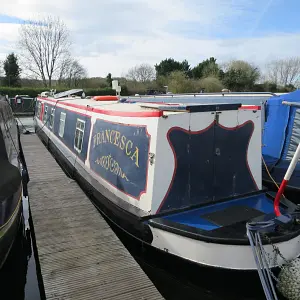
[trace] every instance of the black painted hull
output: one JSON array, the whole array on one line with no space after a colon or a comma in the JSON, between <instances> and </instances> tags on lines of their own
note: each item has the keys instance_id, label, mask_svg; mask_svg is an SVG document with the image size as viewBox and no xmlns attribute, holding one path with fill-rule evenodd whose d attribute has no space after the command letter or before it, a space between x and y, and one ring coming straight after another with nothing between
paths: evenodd
<instances>
[{"instance_id":1,"label":"black painted hull","mask_svg":"<svg viewBox=\"0 0 300 300\"><path fill-rule=\"evenodd\" d=\"M11 248L18 233L19 228L22 221L22 205L20 204L17 209L16 214L14 221L10 224L7 230L4 235L0 238L0 268L3 266L10 252Z\"/></svg>"},{"instance_id":2,"label":"black painted hull","mask_svg":"<svg viewBox=\"0 0 300 300\"><path fill-rule=\"evenodd\" d=\"M240 299L240 295L247 297L242 299L265 299L261 286L257 271L253 270L249 271L233 270L205 266L165 252L152 246L151 243L153 238L150 228L146 225L144 225L142 219L124 210L102 195L89 183L85 179L69 162L63 155L57 147L46 135L42 130L38 129L37 133L40 138L48 149L53 155L64 170L76 180L88 195L96 207L104 216L116 232L125 245L138 260L142 255L142 259L145 260L145 251L148 253L146 261L168 272L170 272L180 280L186 280L190 283L209 289L216 289L216 282L218 282L218 287L221 291L222 299ZM229 292L228 298L224 295ZM238 298L233 298L234 294Z\"/></svg>"}]
</instances>

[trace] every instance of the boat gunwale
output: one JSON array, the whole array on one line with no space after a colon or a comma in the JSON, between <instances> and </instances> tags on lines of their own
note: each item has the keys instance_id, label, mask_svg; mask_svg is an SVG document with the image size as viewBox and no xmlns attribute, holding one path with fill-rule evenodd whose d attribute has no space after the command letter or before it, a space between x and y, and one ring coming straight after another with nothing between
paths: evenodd
<instances>
[{"instance_id":1,"label":"boat gunwale","mask_svg":"<svg viewBox=\"0 0 300 300\"><path fill-rule=\"evenodd\" d=\"M231 245L249 246L250 244L248 237L246 235L246 224L245 227L245 238L232 238L217 236L212 236L211 233L213 231L208 231L195 227L190 226L185 224L178 223L168 219L164 219L163 217L159 217L151 219L147 222L151 227L155 228L178 235L192 239L210 243L222 244ZM291 230L288 234L286 231L278 236L270 236L268 242L264 239L262 240L263 244L270 244L269 241L273 243L279 243L286 242L300 235L300 226L298 225L296 230ZM245 221L235 223L238 224L245 223ZM221 228L225 228L230 226L219 227ZM267 214L263 216L271 215L272 214ZM254 219L258 219L262 217L258 217ZM234 224L230 225L234 227ZM268 196L268 194L265 195Z\"/></svg>"}]
</instances>

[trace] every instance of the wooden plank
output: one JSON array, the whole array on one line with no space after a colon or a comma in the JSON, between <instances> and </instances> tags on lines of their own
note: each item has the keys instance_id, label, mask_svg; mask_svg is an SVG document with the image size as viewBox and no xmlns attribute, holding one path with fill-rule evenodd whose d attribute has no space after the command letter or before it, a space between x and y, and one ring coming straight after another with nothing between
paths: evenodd
<instances>
[{"instance_id":1,"label":"wooden plank","mask_svg":"<svg viewBox=\"0 0 300 300\"><path fill-rule=\"evenodd\" d=\"M104 219L74 180L68 178L55 160L36 135L22 135L22 143L24 150L30 178L29 189L29 199L35 231L37 245L43 280L47 299L58 300L100 299L107 300L130 299L157 300L163 298L150 280L117 237Z\"/></svg>"}]
</instances>

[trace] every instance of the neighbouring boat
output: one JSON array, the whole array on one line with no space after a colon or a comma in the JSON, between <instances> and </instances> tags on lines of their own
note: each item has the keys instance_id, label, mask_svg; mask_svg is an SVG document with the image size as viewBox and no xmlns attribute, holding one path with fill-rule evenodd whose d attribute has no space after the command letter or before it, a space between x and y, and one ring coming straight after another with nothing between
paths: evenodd
<instances>
[{"instance_id":1,"label":"neighbouring boat","mask_svg":"<svg viewBox=\"0 0 300 300\"><path fill-rule=\"evenodd\" d=\"M244 106L238 103L185 104L177 103L177 97L173 96L172 103L166 103L166 96L156 97L156 103L143 102L143 98L137 97L124 98L120 100L116 97L109 99L98 97L89 99L75 95L83 90L73 90L58 94L44 94L37 97L35 119L36 132L60 162L91 194L96 206L110 219L121 228L146 244L189 262L215 270L237 274L254 273L256 266L246 232L246 223L274 219L274 199L267 194L262 186L261 136L262 126L260 106ZM293 224L283 230L278 230L281 225L280 221L265 243L265 249L275 268L285 261L272 249L275 245L286 259L293 259L300 254L300 225L293 220ZM294 204L288 200L279 205L282 212L296 213ZM180 102L195 102L194 96L180 95Z\"/></svg>"},{"instance_id":2,"label":"neighbouring boat","mask_svg":"<svg viewBox=\"0 0 300 300\"><path fill-rule=\"evenodd\" d=\"M263 134L263 156L265 164L263 167L263 182L265 186L276 191L282 181L291 160L300 141L300 134L299 130L300 126L300 90L293 91L294 92L270 98L266 106L266 121ZM285 191L286 196L295 203L300 204L300 163L298 162Z\"/></svg>"},{"instance_id":3,"label":"neighbouring boat","mask_svg":"<svg viewBox=\"0 0 300 300\"><path fill-rule=\"evenodd\" d=\"M20 148L18 127L11 110L10 106L5 98L0 96L0 169L1 173L0 180L0 268L2 267L8 255L20 227L22 220L22 196L23 192L22 183L22 165L20 162Z\"/></svg>"}]
</instances>

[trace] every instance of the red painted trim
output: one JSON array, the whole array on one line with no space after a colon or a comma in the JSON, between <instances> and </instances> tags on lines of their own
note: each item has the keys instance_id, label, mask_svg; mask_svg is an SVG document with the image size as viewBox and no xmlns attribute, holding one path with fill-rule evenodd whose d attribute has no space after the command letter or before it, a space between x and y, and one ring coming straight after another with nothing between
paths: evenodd
<instances>
[{"instance_id":1,"label":"red painted trim","mask_svg":"<svg viewBox=\"0 0 300 300\"><path fill-rule=\"evenodd\" d=\"M281 213L279 207L280 203L280 199L284 191L287 184L288 184L288 180L283 179L283 180L277 193L274 201L274 210L275 214L277 217L281 215Z\"/></svg>"},{"instance_id":2,"label":"red painted trim","mask_svg":"<svg viewBox=\"0 0 300 300\"><path fill-rule=\"evenodd\" d=\"M123 191L118 188L113 184L95 172L90 168L91 173L92 172L106 182L124 194L130 197L139 201L142 195L146 193L147 193L148 182L149 158L150 149L151 143L151 136L148 131L147 129L147 125L131 124L126 124L118 122L110 121L102 119L99 115L96 118L108 123L118 124L122 125L138 127L144 127L147 135L149 137L148 156L146 172L146 184L144 190L140 193L138 197L134 197L134 196ZM57 136L54 134L56 138L58 138L65 147L73 154L79 158L84 164L84 161L80 158L78 154L75 154L71 148L67 145L65 144L63 139L61 137ZM91 116L80 112L68 110L67 108L63 108L66 110L76 114L80 114L88 117L91 118ZM46 99L44 100L49 101L55 103L58 101ZM90 131L91 135L94 125L94 124L92 124ZM90 136L89 137L88 144L90 144L91 143ZM54 105L52 104L47 104L50 105L54 107ZM86 105L82 107L86 108ZM88 157L88 152L87 155Z\"/></svg>"},{"instance_id":3,"label":"red painted trim","mask_svg":"<svg viewBox=\"0 0 300 300\"><path fill-rule=\"evenodd\" d=\"M261 106L251 105L243 105L238 109L241 110L261 110Z\"/></svg>"},{"instance_id":4,"label":"red painted trim","mask_svg":"<svg viewBox=\"0 0 300 300\"><path fill-rule=\"evenodd\" d=\"M102 109L94 107L90 107L89 105L83 105L70 103L58 100L56 100L45 98L39 98L41 97L37 98L43 101L48 101L56 103L57 103L58 101L59 105L67 106L83 110L101 114L114 116L127 117L159 117L163 116L163 111L158 110L152 111L137 112L127 111L110 110Z\"/></svg>"},{"instance_id":5,"label":"red painted trim","mask_svg":"<svg viewBox=\"0 0 300 300\"><path fill-rule=\"evenodd\" d=\"M174 181L177 168L177 161L175 151L170 141L170 140L169 136L172 130L178 129L187 133L193 134L197 134L202 133L210 129L216 122L215 119L209 126L201 130L197 131L191 131L178 127L171 127L167 133L167 137L168 141L173 153L174 159L174 168L171 182L170 183L169 187L156 213L159 213L160 210L166 200ZM255 180L254 179L253 175L249 166L248 159L248 150L249 146L254 130L254 126L250 136L247 147L246 156L246 162L248 170L257 190L258 190L258 187ZM239 128L242 127L248 123L252 123L254 125L254 124L250 119L242 124L238 125L234 127L228 127L224 126L219 123L217 124L222 128L223 128L227 130L234 130Z\"/></svg>"},{"instance_id":6,"label":"red painted trim","mask_svg":"<svg viewBox=\"0 0 300 300\"><path fill-rule=\"evenodd\" d=\"M163 115L163 111L152 111L138 112L120 111L107 110L95 108L94 107L93 112L102 114L107 115L117 116L128 117L160 117Z\"/></svg>"}]
</instances>

